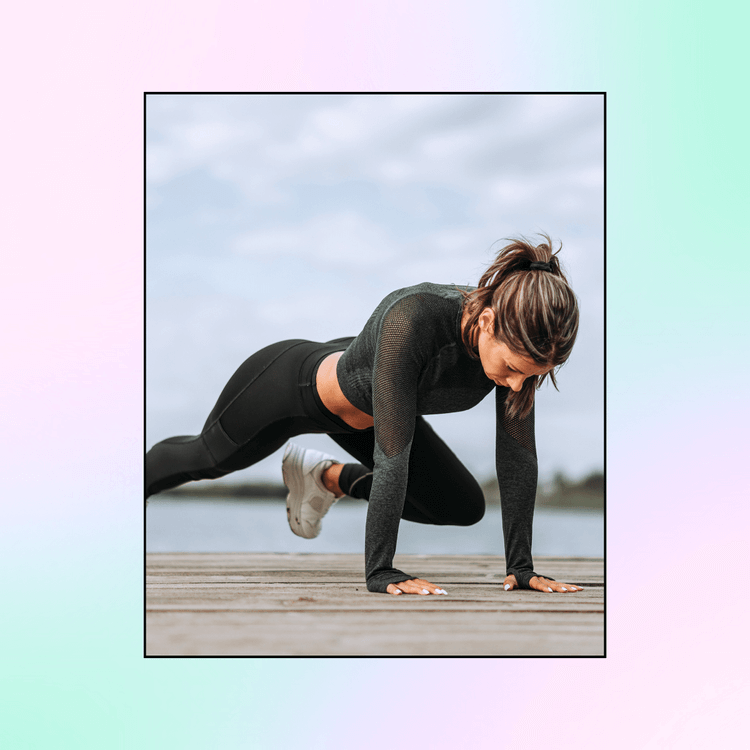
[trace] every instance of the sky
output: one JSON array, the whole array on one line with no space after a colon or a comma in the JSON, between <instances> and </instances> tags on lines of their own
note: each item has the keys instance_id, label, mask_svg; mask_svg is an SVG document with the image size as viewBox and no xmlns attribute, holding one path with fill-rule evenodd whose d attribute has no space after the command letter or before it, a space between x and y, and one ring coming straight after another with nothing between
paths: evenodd
<instances>
[{"instance_id":1,"label":"sky","mask_svg":"<svg viewBox=\"0 0 750 750\"><path fill-rule=\"evenodd\" d=\"M392 290L425 281L474 285L506 237L550 234L580 301L582 324L574 353L559 375L559 393L547 385L538 393L537 443L542 480L561 470L576 478L603 467L604 215L604 97L600 95L147 95L147 317L147 443L199 431L226 380L246 357L268 344L291 337L322 341L357 334L379 301ZM467 413L427 417L465 463L483 481L494 472L494 397ZM227 479L279 480L280 454ZM340 450L325 436L304 436L296 441L323 450Z\"/></svg>"}]
</instances>

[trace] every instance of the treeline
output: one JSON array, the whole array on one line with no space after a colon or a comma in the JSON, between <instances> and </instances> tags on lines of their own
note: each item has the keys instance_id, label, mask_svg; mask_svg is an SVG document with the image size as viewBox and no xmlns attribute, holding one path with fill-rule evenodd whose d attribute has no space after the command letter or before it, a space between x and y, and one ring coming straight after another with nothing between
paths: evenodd
<instances>
[{"instance_id":1,"label":"treeline","mask_svg":"<svg viewBox=\"0 0 750 750\"><path fill-rule=\"evenodd\" d=\"M539 484L536 501L537 507L576 508L593 509L601 510L604 506L605 484L604 474L600 471L595 471L578 481L570 480L563 472L557 472L550 482ZM497 480L493 477L481 485L488 505L500 504L500 495Z\"/></svg>"},{"instance_id":2,"label":"treeline","mask_svg":"<svg viewBox=\"0 0 750 750\"><path fill-rule=\"evenodd\" d=\"M282 484L270 482L257 482L247 483L204 481L188 483L162 493L163 497L174 497L199 498L206 497L228 499L266 499L285 498L289 490Z\"/></svg>"},{"instance_id":3,"label":"treeline","mask_svg":"<svg viewBox=\"0 0 750 750\"><path fill-rule=\"evenodd\" d=\"M557 473L550 482L540 484L537 495L537 507L544 507L602 509L604 505L604 496L605 486L603 472L595 471L578 481L572 481L562 472ZM163 493L161 497L179 497L187 499L214 498L243 500L250 499L285 499L287 490L284 484L269 482L235 483L229 482L201 481L189 483ZM500 496L497 480L493 477L481 484L488 505L500 505Z\"/></svg>"}]
</instances>

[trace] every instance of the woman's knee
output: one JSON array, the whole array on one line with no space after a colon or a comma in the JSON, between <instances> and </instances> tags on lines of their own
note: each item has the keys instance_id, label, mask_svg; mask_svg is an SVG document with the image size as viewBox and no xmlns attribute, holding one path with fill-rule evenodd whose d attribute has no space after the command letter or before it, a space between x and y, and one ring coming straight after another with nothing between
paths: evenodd
<instances>
[{"instance_id":1,"label":"woman's knee","mask_svg":"<svg viewBox=\"0 0 750 750\"><path fill-rule=\"evenodd\" d=\"M201 436L182 436L167 439L153 446L146 454L145 465L146 497L197 479L211 477L203 473L215 471L216 463L206 446Z\"/></svg>"},{"instance_id":2,"label":"woman's knee","mask_svg":"<svg viewBox=\"0 0 750 750\"><path fill-rule=\"evenodd\" d=\"M425 518L421 521L438 525L470 526L480 522L485 513L485 501L483 493L478 483L472 477L467 481L446 483L429 487L421 487L409 493L407 497L411 504L418 509Z\"/></svg>"},{"instance_id":3,"label":"woman's knee","mask_svg":"<svg viewBox=\"0 0 750 750\"><path fill-rule=\"evenodd\" d=\"M464 491L461 496L462 501L460 507L460 521L455 525L466 526L471 526L481 521L485 514L486 507L484 495L478 483L469 491Z\"/></svg>"}]
</instances>

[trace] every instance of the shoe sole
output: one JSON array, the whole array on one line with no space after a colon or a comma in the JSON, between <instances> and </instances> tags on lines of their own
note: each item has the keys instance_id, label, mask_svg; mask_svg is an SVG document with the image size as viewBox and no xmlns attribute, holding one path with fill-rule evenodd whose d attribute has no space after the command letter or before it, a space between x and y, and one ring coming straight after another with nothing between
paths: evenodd
<instances>
[{"instance_id":1,"label":"shoe sole","mask_svg":"<svg viewBox=\"0 0 750 750\"><path fill-rule=\"evenodd\" d=\"M288 523L293 533L303 538L315 538L316 535L309 535L305 533L299 519L304 489L304 479L300 480L301 468L299 472L291 471L292 465L301 466L303 449L290 443L285 452L282 461L282 475L284 483L289 491L286 501ZM291 463L289 468L287 462ZM297 499L293 500L294 495Z\"/></svg>"}]
</instances>

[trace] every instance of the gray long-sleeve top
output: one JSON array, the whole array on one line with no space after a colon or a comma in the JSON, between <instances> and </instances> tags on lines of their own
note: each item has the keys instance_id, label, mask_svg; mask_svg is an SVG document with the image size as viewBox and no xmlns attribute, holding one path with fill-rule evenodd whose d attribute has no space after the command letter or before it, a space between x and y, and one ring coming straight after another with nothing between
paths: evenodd
<instances>
[{"instance_id":1,"label":"gray long-sleeve top","mask_svg":"<svg viewBox=\"0 0 750 750\"><path fill-rule=\"evenodd\" d=\"M375 437L374 470L366 523L365 564L368 591L385 593L388 585L415 577L392 567L407 485L409 456L417 415L457 412L472 408L496 388L496 467L500 490L507 574L514 574L520 586L526 589L534 573L531 552L532 528L537 479L533 410L526 419L510 419L505 413L504 403L510 389L496 385L484 373L481 363L468 355L462 341L460 327L464 299L456 286L425 283L392 292L379 304L362 331L338 360L337 375L342 392L354 406L373 416Z\"/></svg>"}]
</instances>

